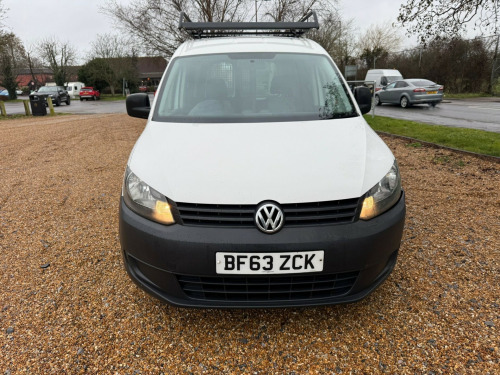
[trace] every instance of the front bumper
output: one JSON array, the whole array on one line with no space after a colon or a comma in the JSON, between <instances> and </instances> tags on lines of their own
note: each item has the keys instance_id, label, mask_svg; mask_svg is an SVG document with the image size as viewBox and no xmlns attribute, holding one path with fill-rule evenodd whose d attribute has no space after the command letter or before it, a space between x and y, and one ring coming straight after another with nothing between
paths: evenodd
<instances>
[{"instance_id":1,"label":"front bumper","mask_svg":"<svg viewBox=\"0 0 500 375\"><path fill-rule=\"evenodd\" d=\"M400 199L393 208L381 215L368 221L361 220L348 224L285 228L273 235L262 234L257 228L224 228L177 225L166 226L147 220L131 211L121 198L120 211L120 239L125 267L132 280L150 294L173 305L191 307L214 307L225 308L303 306L324 305L357 301L368 295L389 276L395 265L404 225L405 211L405 198L403 192ZM308 251L306 250L325 250L325 259L323 271L314 274L237 276L217 275L215 269L215 252L241 252L250 253ZM238 298L230 292L239 287Z\"/></svg>"},{"instance_id":2,"label":"front bumper","mask_svg":"<svg viewBox=\"0 0 500 375\"><path fill-rule=\"evenodd\" d=\"M411 99L411 103L414 104L421 104L436 103L436 104L440 103L443 99L443 95L441 94L423 94L419 95L414 95Z\"/></svg>"}]
</instances>

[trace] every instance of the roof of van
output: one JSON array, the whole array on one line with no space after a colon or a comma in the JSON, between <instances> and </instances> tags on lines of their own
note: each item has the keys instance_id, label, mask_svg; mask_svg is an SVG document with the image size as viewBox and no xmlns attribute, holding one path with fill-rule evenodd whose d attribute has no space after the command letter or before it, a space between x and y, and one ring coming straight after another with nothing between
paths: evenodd
<instances>
[{"instance_id":1,"label":"roof of van","mask_svg":"<svg viewBox=\"0 0 500 375\"><path fill-rule=\"evenodd\" d=\"M383 74L398 73L398 75L401 75L399 71L395 69L371 69L369 70L368 70L367 74Z\"/></svg>"},{"instance_id":2,"label":"roof of van","mask_svg":"<svg viewBox=\"0 0 500 375\"><path fill-rule=\"evenodd\" d=\"M293 53L326 54L325 50L315 42L305 38L248 36L240 37L226 37L189 40L185 42L178 48L173 57L205 54L224 53L261 52Z\"/></svg>"}]
</instances>

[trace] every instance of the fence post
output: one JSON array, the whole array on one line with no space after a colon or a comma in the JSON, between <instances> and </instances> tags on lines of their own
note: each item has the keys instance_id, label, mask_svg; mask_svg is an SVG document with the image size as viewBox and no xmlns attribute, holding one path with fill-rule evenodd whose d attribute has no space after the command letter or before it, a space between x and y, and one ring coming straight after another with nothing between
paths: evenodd
<instances>
[{"instance_id":1,"label":"fence post","mask_svg":"<svg viewBox=\"0 0 500 375\"><path fill-rule=\"evenodd\" d=\"M376 85L376 81L373 81L373 89L372 106L372 120L375 116L375 99Z\"/></svg>"},{"instance_id":2,"label":"fence post","mask_svg":"<svg viewBox=\"0 0 500 375\"><path fill-rule=\"evenodd\" d=\"M0 115L3 116L7 116L5 105L5 103L4 102L0 100Z\"/></svg>"},{"instance_id":3,"label":"fence post","mask_svg":"<svg viewBox=\"0 0 500 375\"><path fill-rule=\"evenodd\" d=\"M25 108L25 112L26 116L31 116L30 106L29 103L31 101L27 100L23 100L24 108Z\"/></svg>"},{"instance_id":4,"label":"fence post","mask_svg":"<svg viewBox=\"0 0 500 375\"><path fill-rule=\"evenodd\" d=\"M53 116L55 115L55 113L51 97L49 95L47 98L48 106L50 111L50 115Z\"/></svg>"}]
</instances>

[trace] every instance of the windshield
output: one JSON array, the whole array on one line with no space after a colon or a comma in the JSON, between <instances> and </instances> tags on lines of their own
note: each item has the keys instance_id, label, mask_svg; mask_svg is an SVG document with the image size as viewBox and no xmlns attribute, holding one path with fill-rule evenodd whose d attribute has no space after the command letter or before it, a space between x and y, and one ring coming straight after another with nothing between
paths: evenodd
<instances>
[{"instance_id":1,"label":"windshield","mask_svg":"<svg viewBox=\"0 0 500 375\"><path fill-rule=\"evenodd\" d=\"M427 86L432 86L437 84L429 80L419 80L417 81L411 81L411 82L413 85L422 87Z\"/></svg>"},{"instance_id":2,"label":"windshield","mask_svg":"<svg viewBox=\"0 0 500 375\"><path fill-rule=\"evenodd\" d=\"M390 83L391 83L395 81L403 79L402 78L402 76L388 76L386 77L389 84Z\"/></svg>"},{"instance_id":3,"label":"windshield","mask_svg":"<svg viewBox=\"0 0 500 375\"><path fill-rule=\"evenodd\" d=\"M153 120L173 122L261 122L280 121L315 120L357 116L357 113L338 72L327 58L321 55L274 53L233 53L182 57L175 59L169 67L166 78L160 88Z\"/></svg>"},{"instance_id":4,"label":"windshield","mask_svg":"<svg viewBox=\"0 0 500 375\"><path fill-rule=\"evenodd\" d=\"M57 91L57 87L55 86L49 87L51 86L43 86L39 88L38 92L52 92Z\"/></svg>"}]
</instances>

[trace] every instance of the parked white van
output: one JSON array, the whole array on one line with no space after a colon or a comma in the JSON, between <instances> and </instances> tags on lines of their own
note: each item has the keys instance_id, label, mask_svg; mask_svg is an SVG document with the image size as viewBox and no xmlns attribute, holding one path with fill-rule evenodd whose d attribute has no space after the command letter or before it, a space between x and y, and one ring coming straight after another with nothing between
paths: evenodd
<instances>
[{"instance_id":1,"label":"parked white van","mask_svg":"<svg viewBox=\"0 0 500 375\"><path fill-rule=\"evenodd\" d=\"M368 84L371 82L375 82L375 91L379 91L383 87L387 86L389 84L398 80L402 80L404 78L399 71L394 69L372 69L367 72L365 79L365 83Z\"/></svg>"},{"instance_id":2,"label":"parked white van","mask_svg":"<svg viewBox=\"0 0 500 375\"><path fill-rule=\"evenodd\" d=\"M131 94L126 101L128 115L147 119L146 127L133 148L126 167L120 204L119 223L120 239L125 267L131 278L147 292L173 305L199 307L269 307L319 305L352 302L365 297L387 278L395 266L404 226L405 202L397 163L389 148L368 125L362 115L370 110L372 98L369 88L358 87L352 92L328 53L316 43L301 36L305 30L318 27L316 15L312 13L299 22L287 23L280 36L256 34L255 29L274 34L284 23L195 23L182 13L180 26L194 37L181 45L170 60L152 104L145 93Z\"/></svg>"},{"instance_id":3,"label":"parked white van","mask_svg":"<svg viewBox=\"0 0 500 375\"><path fill-rule=\"evenodd\" d=\"M67 82L66 84L65 82L66 89L71 97L72 98L74 99L77 95L78 96L80 91L82 87L85 87L85 84L82 82Z\"/></svg>"}]
</instances>

